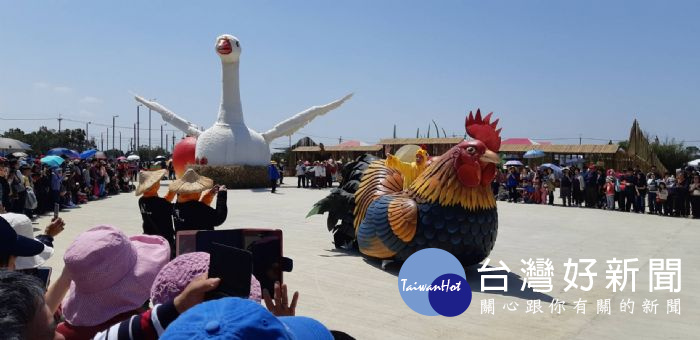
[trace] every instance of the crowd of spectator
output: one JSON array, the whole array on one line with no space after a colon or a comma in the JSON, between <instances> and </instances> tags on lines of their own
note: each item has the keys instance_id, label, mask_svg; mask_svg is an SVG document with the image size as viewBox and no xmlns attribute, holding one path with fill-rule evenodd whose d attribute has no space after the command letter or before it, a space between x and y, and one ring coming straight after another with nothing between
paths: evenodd
<instances>
[{"instance_id":1,"label":"crowd of spectator","mask_svg":"<svg viewBox=\"0 0 700 340\"><path fill-rule=\"evenodd\" d=\"M31 218L54 210L55 204L58 204L60 209L71 209L88 202L125 192L131 192L134 188L131 182L134 178L139 166L136 162L118 161L113 159L105 160L92 159L86 160L76 159L72 160L68 159L59 166L49 166L41 163L38 158L34 161L12 157L0 158L0 185L1 207L4 211L24 214Z\"/></svg>"},{"instance_id":2,"label":"crowd of spectator","mask_svg":"<svg viewBox=\"0 0 700 340\"><path fill-rule=\"evenodd\" d=\"M662 174L653 166L646 172L641 170L639 166L619 170L602 168L591 165L582 169L577 167L564 167L559 175L550 167L511 167L497 175L493 182L494 193L500 200L517 203L545 204L554 205L556 191L558 191L563 206L583 207L680 217L700 218L700 172L692 167L679 169L674 173L666 172Z\"/></svg>"},{"instance_id":3,"label":"crowd of spectator","mask_svg":"<svg viewBox=\"0 0 700 340\"><path fill-rule=\"evenodd\" d=\"M166 170L144 171L138 176L139 207L144 221L144 234L128 236L112 225L98 225L79 234L66 249L63 258L63 268L55 281L49 284L48 277L41 277L41 265L54 254L54 240L65 227L61 218L54 218L41 235L34 236L31 219L23 213L0 213L0 327L2 339L184 339L201 338L240 339L353 339L341 331L331 331L314 319L295 315L300 293L288 294L287 284L276 282L272 292L263 289L255 276L251 275L250 295L246 298L233 297L213 298L207 294L222 284L220 278L208 277L210 255L202 252L185 253L175 257L173 240L174 232L181 230L212 230L226 219L226 187L214 185L210 179L200 176L190 169L179 179L171 183L165 199L158 196L159 181L168 174ZM80 161L66 165L66 171L74 172L73 168L89 172L110 164L97 161L82 170ZM215 196L218 200L216 209L209 206Z\"/></svg>"},{"instance_id":4,"label":"crowd of spectator","mask_svg":"<svg viewBox=\"0 0 700 340\"><path fill-rule=\"evenodd\" d=\"M334 182L340 182L340 176L343 164L342 161L336 161L332 159L321 161L314 161L314 162L299 160L296 165L295 170L295 174L297 178L297 188L332 188Z\"/></svg>"}]
</instances>

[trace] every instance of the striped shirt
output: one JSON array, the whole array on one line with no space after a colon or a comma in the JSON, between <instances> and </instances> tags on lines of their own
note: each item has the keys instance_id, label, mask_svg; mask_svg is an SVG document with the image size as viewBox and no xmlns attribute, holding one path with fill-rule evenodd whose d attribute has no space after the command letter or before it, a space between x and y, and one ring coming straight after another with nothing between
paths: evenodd
<instances>
[{"instance_id":1,"label":"striped shirt","mask_svg":"<svg viewBox=\"0 0 700 340\"><path fill-rule=\"evenodd\" d=\"M106 330L97 334L93 339L98 340L145 340L158 339L168 325L178 317L179 315L172 301L161 305L157 305L151 309L139 315L135 315L130 318L112 326Z\"/></svg>"}]
</instances>

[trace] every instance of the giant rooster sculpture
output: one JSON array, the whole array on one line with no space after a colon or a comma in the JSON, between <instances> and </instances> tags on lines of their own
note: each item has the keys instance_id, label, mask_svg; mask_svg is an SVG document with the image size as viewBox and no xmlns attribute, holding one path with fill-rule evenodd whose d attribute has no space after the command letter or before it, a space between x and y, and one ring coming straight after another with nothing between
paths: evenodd
<instances>
[{"instance_id":1,"label":"giant rooster sculpture","mask_svg":"<svg viewBox=\"0 0 700 340\"><path fill-rule=\"evenodd\" d=\"M337 248L350 241L356 241L360 251L367 256L378 259L403 261L416 251L429 247L442 249L451 253L466 266L478 263L487 257L495 244L498 226L496 202L489 186L495 175L501 141L497 120L491 122L492 112L483 117L478 109L475 116L471 111L466 119L466 131L473 140L463 141L432 161L407 189L403 190L402 177L398 171L386 167L385 162L365 155L347 166L343 174L345 179L341 186L316 204L309 214L329 212L328 227L333 234Z\"/></svg>"}]
</instances>

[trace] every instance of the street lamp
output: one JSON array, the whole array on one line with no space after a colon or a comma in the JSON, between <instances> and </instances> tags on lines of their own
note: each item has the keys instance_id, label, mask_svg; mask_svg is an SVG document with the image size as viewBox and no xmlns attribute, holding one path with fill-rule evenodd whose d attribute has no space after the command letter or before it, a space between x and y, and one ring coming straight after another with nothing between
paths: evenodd
<instances>
[{"instance_id":1,"label":"street lamp","mask_svg":"<svg viewBox=\"0 0 700 340\"><path fill-rule=\"evenodd\" d=\"M113 129L112 144L112 148L115 149L116 149L115 146L115 118L119 117L119 115L114 115L112 116L113 120Z\"/></svg>"},{"instance_id":2,"label":"street lamp","mask_svg":"<svg viewBox=\"0 0 700 340\"><path fill-rule=\"evenodd\" d=\"M152 157L151 148L151 109L149 106L149 126L148 124L149 130L149 135L148 133L149 139L149 146L148 155L149 161L150 161ZM153 101L157 100L156 98L152 98L151 101Z\"/></svg>"}]
</instances>

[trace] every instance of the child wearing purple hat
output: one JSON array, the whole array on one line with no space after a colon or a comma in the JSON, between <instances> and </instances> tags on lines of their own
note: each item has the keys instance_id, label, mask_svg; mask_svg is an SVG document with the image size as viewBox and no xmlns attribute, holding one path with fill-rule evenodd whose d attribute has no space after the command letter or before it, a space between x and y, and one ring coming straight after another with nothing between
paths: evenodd
<instances>
[{"instance_id":1,"label":"child wearing purple hat","mask_svg":"<svg viewBox=\"0 0 700 340\"><path fill-rule=\"evenodd\" d=\"M162 304L172 300L184 290L191 281L200 276L206 275L209 269L210 255L204 252L195 252L183 254L178 256L162 268L156 277L151 288L151 300L153 304ZM257 302L261 301L262 295L260 282L251 274L251 286L249 299Z\"/></svg>"}]
</instances>

